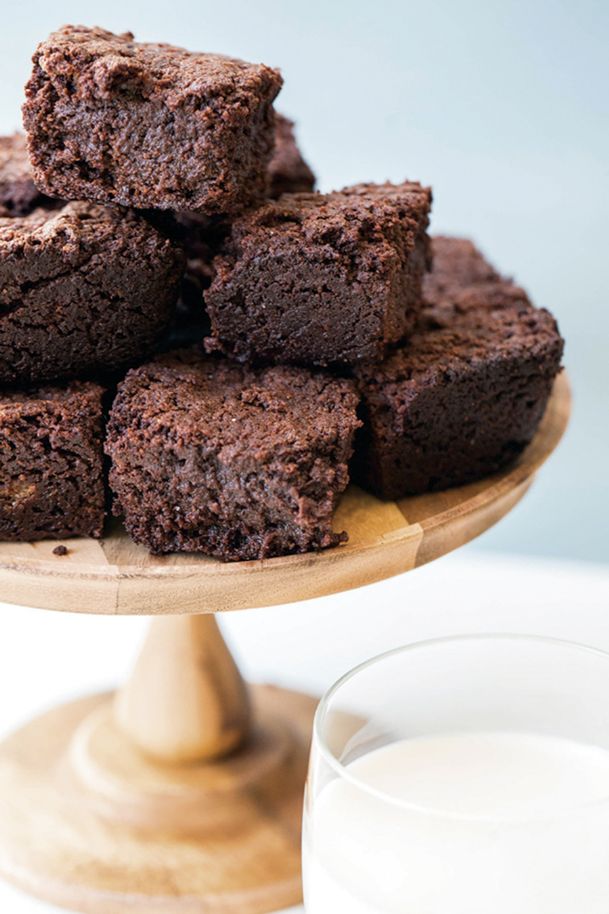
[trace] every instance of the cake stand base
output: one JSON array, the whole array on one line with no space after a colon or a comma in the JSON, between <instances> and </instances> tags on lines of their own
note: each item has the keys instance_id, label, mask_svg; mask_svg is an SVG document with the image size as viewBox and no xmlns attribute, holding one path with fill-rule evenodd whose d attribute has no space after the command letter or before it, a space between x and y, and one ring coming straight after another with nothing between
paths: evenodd
<instances>
[{"instance_id":1,"label":"cake stand base","mask_svg":"<svg viewBox=\"0 0 609 914\"><path fill-rule=\"evenodd\" d=\"M34 720L0 744L0 873L18 887L48 902L86 914L125 914L132 911L153 914L260 914L296 904L301 900L300 865L300 824L311 727L316 701L307 695L261 685L251 689L255 724L244 747L218 762L161 766L130 744L116 723L110 695L82 699L59 707Z\"/></svg>"}]
</instances>

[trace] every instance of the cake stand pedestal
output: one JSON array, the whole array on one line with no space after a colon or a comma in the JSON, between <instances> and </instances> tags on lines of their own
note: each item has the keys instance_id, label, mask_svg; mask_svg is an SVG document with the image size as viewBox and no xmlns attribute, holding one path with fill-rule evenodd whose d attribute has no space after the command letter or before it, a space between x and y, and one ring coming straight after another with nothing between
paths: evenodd
<instances>
[{"instance_id":1,"label":"cake stand pedestal","mask_svg":"<svg viewBox=\"0 0 609 914\"><path fill-rule=\"evenodd\" d=\"M538 435L514 465L493 477L457 489L384 503L353 487L343 497L336 519L337 529L349 529L348 544L322 553L230 564L193 556L154 557L132 543L117 524L102 541L70 540L66 557L52 554L56 543L0 544L0 595L7 602L79 612L148 614L156 617L129 682L115 694L85 698L50 710L0 743L0 874L21 888L53 904L89 914L264 914L300 901L300 818L315 698L270 686L246 687L222 638L213 612L288 603L362 586L415 568L473 539L506 514L525 493L539 467L557 445L567 424L570 404L568 381L559 377Z\"/></svg>"}]
</instances>

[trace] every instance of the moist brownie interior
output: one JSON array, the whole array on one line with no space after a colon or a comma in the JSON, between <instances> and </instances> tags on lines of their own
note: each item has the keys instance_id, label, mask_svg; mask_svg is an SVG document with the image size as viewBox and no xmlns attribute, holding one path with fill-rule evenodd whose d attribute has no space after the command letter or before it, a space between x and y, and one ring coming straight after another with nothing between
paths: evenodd
<instances>
[{"instance_id":1,"label":"moist brownie interior","mask_svg":"<svg viewBox=\"0 0 609 914\"><path fill-rule=\"evenodd\" d=\"M105 509L105 491L103 473L102 404L103 389L96 384L74 382L62 387L47 387L29 391L0 392L0 540L30 541L48 538L62 538L80 535L98 537L102 535Z\"/></svg>"},{"instance_id":2,"label":"moist brownie interior","mask_svg":"<svg viewBox=\"0 0 609 914\"><path fill-rule=\"evenodd\" d=\"M289 194L237 218L214 263L214 278L205 298L213 329L208 349L219 349L238 360L342 367L382 358L389 344L398 342L411 331L422 307L421 286L428 256L427 230L431 193L414 182L400 185L359 185L329 194Z\"/></svg>"},{"instance_id":3,"label":"moist brownie interior","mask_svg":"<svg viewBox=\"0 0 609 914\"><path fill-rule=\"evenodd\" d=\"M264 197L267 181L266 169L273 150L274 113L271 105L283 82L278 70L215 54L195 53L165 44L137 43L130 33L116 35L99 28L64 26L39 45L33 57L33 70L26 92L23 115L36 182L46 193L67 199L85 199L128 206L226 214L238 211Z\"/></svg>"},{"instance_id":4,"label":"moist brownie interior","mask_svg":"<svg viewBox=\"0 0 609 914\"><path fill-rule=\"evenodd\" d=\"M0 218L0 382L20 385L42 381L111 372L151 354L172 320L184 266L183 252L134 212L80 202L70 203L57 210L38 209L26 217Z\"/></svg>"},{"instance_id":5,"label":"moist brownie interior","mask_svg":"<svg viewBox=\"0 0 609 914\"><path fill-rule=\"evenodd\" d=\"M345 540L346 534L332 530L332 518L337 501L347 484L353 436L359 424L356 415L357 397L352 382L295 368L280 367L257 370L203 355L196 348L165 356L130 372L120 386L111 414L106 450L112 460L110 483L116 498L115 510L123 514L130 536L154 552L193 551L216 556L224 560L244 560L331 547Z\"/></svg>"},{"instance_id":6,"label":"moist brownie interior","mask_svg":"<svg viewBox=\"0 0 609 914\"><path fill-rule=\"evenodd\" d=\"M469 482L500 469L522 450L533 436L544 413L554 378L559 370L564 345L553 316L545 310L533 308L524 291L498 275L467 240L433 238L434 270L425 285L426 305L420 329L382 363L358 369L359 388L362 395L365 423L358 442L353 470L358 481L383 498L395 498Z\"/></svg>"}]
</instances>

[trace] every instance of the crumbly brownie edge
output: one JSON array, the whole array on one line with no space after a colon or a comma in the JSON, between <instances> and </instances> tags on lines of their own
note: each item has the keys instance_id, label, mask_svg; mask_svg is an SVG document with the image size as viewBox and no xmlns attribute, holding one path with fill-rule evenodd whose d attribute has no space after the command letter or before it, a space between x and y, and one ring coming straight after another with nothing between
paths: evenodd
<instances>
[{"instance_id":1,"label":"crumbly brownie edge","mask_svg":"<svg viewBox=\"0 0 609 914\"><path fill-rule=\"evenodd\" d=\"M270 186L269 194L270 198L277 198L286 193L313 192L315 188L316 178L310 167L303 157L296 141L294 123L288 118L276 111L275 116L275 144L274 151L268 166L268 174Z\"/></svg>"},{"instance_id":2,"label":"crumbly brownie edge","mask_svg":"<svg viewBox=\"0 0 609 914\"><path fill-rule=\"evenodd\" d=\"M263 65L250 65L216 55L197 55L164 45L138 44L129 36L114 36L101 30L66 26L41 43L33 56L33 72L27 85L23 114L36 183L47 193L68 199L85 199L140 208L183 210L210 214L238 212L264 197L267 187L266 169L272 153L274 122L272 103L283 83L279 72ZM154 158L144 155L152 135L156 135Z\"/></svg>"},{"instance_id":3,"label":"crumbly brownie edge","mask_svg":"<svg viewBox=\"0 0 609 914\"><path fill-rule=\"evenodd\" d=\"M564 344L554 317L546 310L533 308L524 291L499 275L466 239L440 239L442 283L436 284L434 300L427 304L419 330L406 345L402 346L384 362L358 371L366 425L358 437L354 473L359 482L382 497L395 498L472 481L502 468L530 442L542 418L562 357ZM437 239L432 240L437 255Z\"/></svg>"},{"instance_id":4,"label":"crumbly brownie edge","mask_svg":"<svg viewBox=\"0 0 609 914\"><path fill-rule=\"evenodd\" d=\"M436 377L435 383L410 386L404 381L401 396L380 397L361 386L364 426L356 440L356 455L351 467L354 480L380 497L391 500L468 483L498 471L510 463L531 441L544 414L561 358L562 346L557 344L546 351L542 357L505 358L485 366L480 362L458 375L449 371Z\"/></svg>"},{"instance_id":5,"label":"crumbly brownie edge","mask_svg":"<svg viewBox=\"0 0 609 914\"><path fill-rule=\"evenodd\" d=\"M327 195L289 194L237 219L214 264L214 278L205 298L212 325L212 337L207 344L209 351L219 350L237 360L336 367L380 360L389 346L411 333L422 308L421 283L428 261L427 223L432 193L416 184L400 185L360 185Z\"/></svg>"},{"instance_id":6,"label":"crumbly brownie edge","mask_svg":"<svg viewBox=\"0 0 609 914\"><path fill-rule=\"evenodd\" d=\"M0 540L29 541L44 539L62 539L74 536L101 537L103 530L106 497L103 468L103 453L102 388L95 384L78 382L63 388L47 388L27 393L3 394L0 402Z\"/></svg>"},{"instance_id":7,"label":"crumbly brownie edge","mask_svg":"<svg viewBox=\"0 0 609 914\"><path fill-rule=\"evenodd\" d=\"M78 202L49 213L38 211L23 219L0 220L0 383L23 384L111 372L151 354L171 324L184 266L183 253L135 213Z\"/></svg>"},{"instance_id":8,"label":"crumbly brownie edge","mask_svg":"<svg viewBox=\"0 0 609 914\"><path fill-rule=\"evenodd\" d=\"M348 481L347 465L352 452L353 435L358 423L355 412L357 396L351 383L329 379L323 383L332 385L332 410L327 389L319 395L327 405L319 416L331 433L317 437L317 447L311 452L287 441L293 429L273 453L264 443L264 425L244 442L257 458L218 459L216 447L228 454L229 444L214 443L214 431L192 435L172 418L170 433L161 418L153 419L145 404L150 395L156 407L163 393L146 393L152 382L148 366L129 374L114 404L106 447L113 462L109 480L116 497L115 511L123 514L130 534L154 552L186 551L205 552L226 561L247 560L324 548L343 542L346 535L332 531L332 516L338 500ZM258 399L256 377L264 378L266 373L243 370L248 380L242 397ZM273 369L269 372L291 372L290 377L302 380L308 373L292 369ZM142 463L153 447L156 459L147 461L146 472L142 473ZM187 480L180 474L183 461L189 467ZM282 422L273 412L272 425ZM231 371L240 372L239 366L231 366ZM159 500L159 492L168 496Z\"/></svg>"}]
</instances>

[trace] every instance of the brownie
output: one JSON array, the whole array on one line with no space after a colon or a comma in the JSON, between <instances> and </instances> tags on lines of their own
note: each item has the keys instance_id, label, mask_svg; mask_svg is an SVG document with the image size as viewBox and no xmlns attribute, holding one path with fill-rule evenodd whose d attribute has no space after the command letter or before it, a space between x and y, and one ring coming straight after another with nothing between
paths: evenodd
<instances>
[{"instance_id":1,"label":"brownie","mask_svg":"<svg viewBox=\"0 0 609 914\"><path fill-rule=\"evenodd\" d=\"M188 213L174 213L167 211L144 211L145 218L154 226L184 250L186 258L186 266L182 277L175 315L170 331L160 347L160 351L179 348L200 342L210 334L210 324L204 302L204 291L211 283L213 272L213 259L223 236L227 233L230 223L224 218L215 218Z\"/></svg>"},{"instance_id":2,"label":"brownie","mask_svg":"<svg viewBox=\"0 0 609 914\"><path fill-rule=\"evenodd\" d=\"M82 202L67 204L54 212L38 209L26 217L0 218L0 383L23 384L111 371L150 354L171 323L184 265L183 252L134 212Z\"/></svg>"},{"instance_id":3,"label":"brownie","mask_svg":"<svg viewBox=\"0 0 609 914\"><path fill-rule=\"evenodd\" d=\"M36 182L46 193L68 199L83 199L128 206L232 214L265 195L266 172L273 148L274 116L272 103L283 83L278 70L214 54L194 53L165 44L137 43L129 32L118 36L99 28L64 26L39 45L33 57L33 72L27 86L23 115Z\"/></svg>"},{"instance_id":4,"label":"brownie","mask_svg":"<svg viewBox=\"0 0 609 914\"><path fill-rule=\"evenodd\" d=\"M48 387L30 391L5 391L0 394L0 540L29 541L82 535L100 537L103 529L105 502L103 471L102 410L102 387L90 382L73 382L64 387Z\"/></svg>"},{"instance_id":5,"label":"brownie","mask_svg":"<svg viewBox=\"0 0 609 914\"><path fill-rule=\"evenodd\" d=\"M502 468L530 442L543 415L562 358L563 344L554 317L546 310L534 308L523 290L500 276L466 240L439 238L433 240L434 270L425 283L426 305L420 327L410 340L391 354L383 363L358 369L358 384L363 400L364 427L358 439L353 471L357 481L381 497L392 499L469 482Z\"/></svg>"},{"instance_id":6,"label":"brownie","mask_svg":"<svg viewBox=\"0 0 609 914\"><path fill-rule=\"evenodd\" d=\"M213 278L213 260L230 228L230 222L222 217L211 217L182 212L176 213L148 214L155 223L184 246L187 256L187 266L182 297L184 303L198 309L203 307L203 291L209 287ZM275 119L275 149L268 167L269 196L275 198L286 192L312 192L315 184L315 176L303 159L295 141L293 122L276 112Z\"/></svg>"},{"instance_id":7,"label":"brownie","mask_svg":"<svg viewBox=\"0 0 609 914\"><path fill-rule=\"evenodd\" d=\"M275 145L273 155L268 167L268 172L270 184L269 196L276 199L284 193L313 192L316 180L314 174L304 159L297 145L294 130L294 122L282 115L276 112L275 123Z\"/></svg>"},{"instance_id":8,"label":"brownie","mask_svg":"<svg viewBox=\"0 0 609 914\"><path fill-rule=\"evenodd\" d=\"M147 211L145 215L152 224L183 248L187 257L186 278L196 292L197 301L203 308L203 291L210 286L213 276L213 261L230 229L230 220L224 217L211 217L189 213Z\"/></svg>"},{"instance_id":9,"label":"brownie","mask_svg":"<svg viewBox=\"0 0 609 914\"><path fill-rule=\"evenodd\" d=\"M211 284L213 277L213 260L230 228L230 221L221 217L212 217L190 213L174 213L158 211L148 211L147 216L154 224L184 247L187 257L187 262L177 309L175 328L171 335L172 348L201 340L211 332L204 304L204 292ZM296 145L292 122L276 113L275 126L275 152L268 168L270 196L278 196L285 191L312 191L315 183L315 177L303 159Z\"/></svg>"},{"instance_id":10,"label":"brownie","mask_svg":"<svg viewBox=\"0 0 609 914\"><path fill-rule=\"evenodd\" d=\"M431 239L432 249L433 269L425 278L424 291L427 302L433 304L443 301L452 288L467 288L491 281L498 281L504 279L470 239L458 237L435 235Z\"/></svg>"},{"instance_id":11,"label":"brownie","mask_svg":"<svg viewBox=\"0 0 609 914\"><path fill-rule=\"evenodd\" d=\"M339 497L347 485L353 435L359 423L355 413L358 399L352 382L291 367L256 369L202 354L199 348L170 353L128 373L120 387L111 412L106 450L111 459L110 484L116 498L115 511L124 515L126 528L135 541L158 553L180 551L205 553L226 560L247 560L332 547L346 540L346 534L332 531L332 516Z\"/></svg>"},{"instance_id":12,"label":"brownie","mask_svg":"<svg viewBox=\"0 0 609 914\"><path fill-rule=\"evenodd\" d=\"M23 135L17 133L7 136L0 136L0 216L17 216L29 214L36 207L54 205L55 201L51 200L39 191L34 182L29 161L25 139Z\"/></svg>"},{"instance_id":13,"label":"brownie","mask_svg":"<svg viewBox=\"0 0 609 914\"><path fill-rule=\"evenodd\" d=\"M425 275L423 290L424 296L424 307L419 326L433 326L452 325L455 313L479 308L488 309L494 294L502 300L511 295L520 300L526 300L526 294L514 284L503 278L469 239L441 236L434 236L432 240L433 270Z\"/></svg>"},{"instance_id":14,"label":"brownie","mask_svg":"<svg viewBox=\"0 0 609 914\"><path fill-rule=\"evenodd\" d=\"M422 305L421 285L428 258L427 226L432 192L414 183L376 185L362 184L328 194L287 194L237 218L214 263L214 279L205 297L213 331L207 347L220 349L235 359L326 366L349 366L382 358L388 345L400 341L412 330Z\"/></svg>"}]
</instances>

